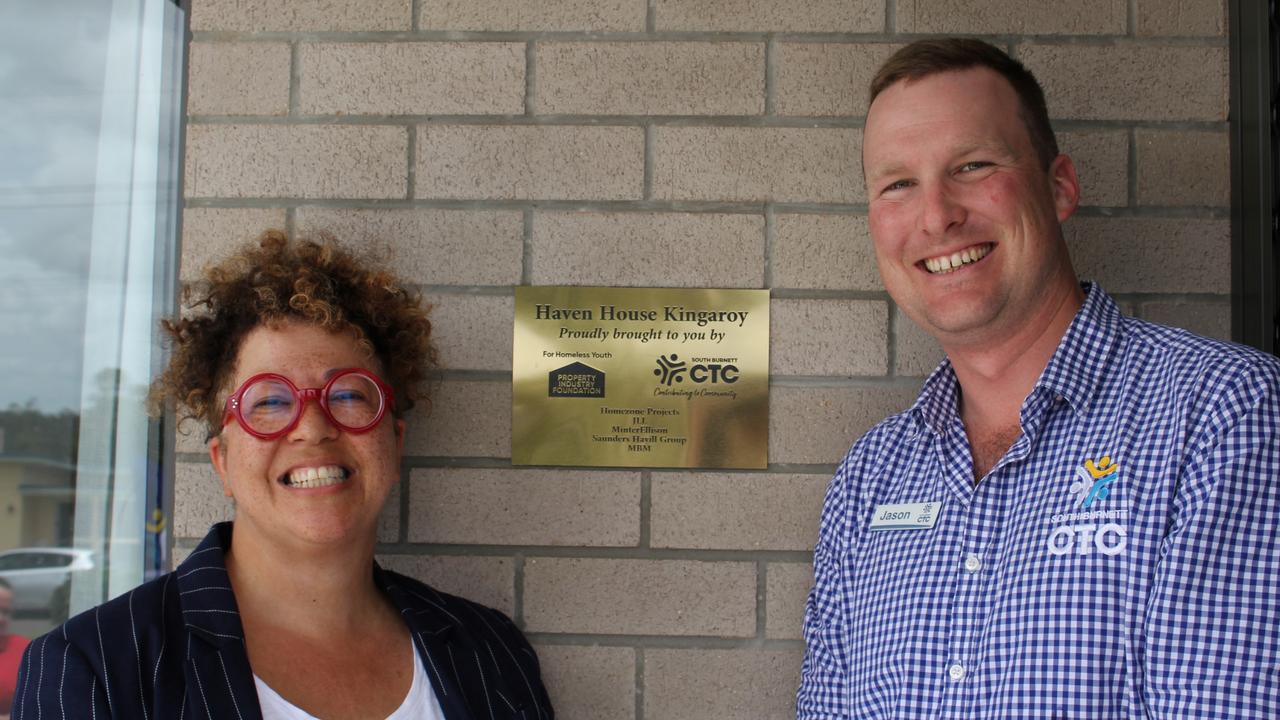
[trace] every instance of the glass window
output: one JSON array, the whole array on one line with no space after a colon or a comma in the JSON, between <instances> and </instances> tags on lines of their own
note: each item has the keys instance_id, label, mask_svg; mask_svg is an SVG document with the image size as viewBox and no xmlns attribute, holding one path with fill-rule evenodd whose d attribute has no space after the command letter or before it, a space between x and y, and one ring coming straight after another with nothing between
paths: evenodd
<instances>
[{"instance_id":1,"label":"glass window","mask_svg":"<svg viewBox=\"0 0 1280 720\"><path fill-rule=\"evenodd\" d=\"M163 447L162 421L145 415L145 392L163 357L156 338L158 317L173 312L179 191L178 174L184 15L171 0L8 0L0 5L0 162L0 362L0 575L13 586L15 614L9 631L31 638L68 616L127 590L166 565L167 465L172 454Z\"/></svg>"}]
</instances>

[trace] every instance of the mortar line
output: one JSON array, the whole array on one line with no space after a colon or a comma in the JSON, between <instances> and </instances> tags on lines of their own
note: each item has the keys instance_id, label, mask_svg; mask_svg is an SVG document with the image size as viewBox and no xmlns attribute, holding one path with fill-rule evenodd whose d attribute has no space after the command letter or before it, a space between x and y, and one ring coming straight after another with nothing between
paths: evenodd
<instances>
[{"instance_id":1,"label":"mortar line","mask_svg":"<svg viewBox=\"0 0 1280 720\"><path fill-rule=\"evenodd\" d=\"M767 562L763 560L757 560L756 604L756 617L757 629L755 637L762 642L768 637L766 631L768 618L767 597Z\"/></svg>"},{"instance_id":2,"label":"mortar line","mask_svg":"<svg viewBox=\"0 0 1280 720\"><path fill-rule=\"evenodd\" d=\"M656 6L657 0L648 0L646 8L645 32L651 34L656 33L656 18L657 10ZM640 720L639 715L636 720Z\"/></svg>"},{"instance_id":3,"label":"mortar line","mask_svg":"<svg viewBox=\"0 0 1280 720\"><path fill-rule=\"evenodd\" d=\"M884 7L885 11L884 21L885 35L892 36L897 35L897 25L896 21L897 9L897 0L886 0Z\"/></svg>"},{"instance_id":4,"label":"mortar line","mask_svg":"<svg viewBox=\"0 0 1280 720\"><path fill-rule=\"evenodd\" d=\"M290 50L289 91L287 117L292 118L300 117L300 83L301 77L300 54L300 41L296 40L289 43Z\"/></svg>"},{"instance_id":5,"label":"mortar line","mask_svg":"<svg viewBox=\"0 0 1280 720\"><path fill-rule=\"evenodd\" d=\"M1137 0L1128 0L1126 8L1126 36L1131 38L1136 37L1137 31Z\"/></svg>"},{"instance_id":6,"label":"mortar line","mask_svg":"<svg viewBox=\"0 0 1280 720\"><path fill-rule=\"evenodd\" d=\"M525 79L524 116L531 118L534 114L536 99L536 66L536 41L531 39L526 42L525 55Z\"/></svg>"},{"instance_id":7,"label":"mortar line","mask_svg":"<svg viewBox=\"0 0 1280 720\"><path fill-rule=\"evenodd\" d=\"M765 68L764 87L764 116L776 116L776 72L777 43L776 36L771 34L766 39L764 51Z\"/></svg>"},{"instance_id":8,"label":"mortar line","mask_svg":"<svg viewBox=\"0 0 1280 720\"><path fill-rule=\"evenodd\" d=\"M645 201L652 201L653 195L654 169L656 154L656 130L653 124L648 124L644 126L642 196Z\"/></svg>"},{"instance_id":9,"label":"mortar line","mask_svg":"<svg viewBox=\"0 0 1280 720\"><path fill-rule=\"evenodd\" d=\"M640 480L641 484L639 516L640 530L638 548L651 548L652 495L652 472L646 469L641 472Z\"/></svg>"},{"instance_id":10,"label":"mortar line","mask_svg":"<svg viewBox=\"0 0 1280 720\"><path fill-rule=\"evenodd\" d=\"M413 33L417 33L421 31L420 15L421 15L421 0L411 0L410 6L411 16L411 30Z\"/></svg>"},{"instance_id":11,"label":"mortar line","mask_svg":"<svg viewBox=\"0 0 1280 720\"><path fill-rule=\"evenodd\" d=\"M1127 172L1128 176L1126 186L1127 197L1126 202L1126 208L1138 209L1138 162L1137 158L1138 148L1136 129L1131 127L1124 135L1128 146Z\"/></svg>"},{"instance_id":12,"label":"mortar line","mask_svg":"<svg viewBox=\"0 0 1280 720\"><path fill-rule=\"evenodd\" d=\"M513 557L513 622L522 630L525 626L523 615L525 562L525 555L521 552L517 552Z\"/></svg>"},{"instance_id":13,"label":"mortar line","mask_svg":"<svg viewBox=\"0 0 1280 720\"><path fill-rule=\"evenodd\" d=\"M602 42L622 42L645 43L653 42L726 43L763 42L771 33L784 42L839 44L888 44L937 37L937 33L903 32L896 29L885 32L789 32L743 31L581 31L462 31L448 30L301 32L283 31L199 31L191 34L194 42L243 42L247 43L292 42L385 44L431 42L497 42L522 43L530 41L595 43ZM983 39L996 46L1012 43L1032 43L1038 45L1092 47L1229 47L1230 37L1214 35L1166 36L1144 36L1120 34L1054 35L1033 35L1013 33L982 34Z\"/></svg>"},{"instance_id":14,"label":"mortar line","mask_svg":"<svg viewBox=\"0 0 1280 720\"><path fill-rule=\"evenodd\" d=\"M397 530L399 543L409 543L410 502L410 490L411 484L410 480L412 468L406 466L402 464L401 469L401 489L399 501L400 516Z\"/></svg>"},{"instance_id":15,"label":"mortar line","mask_svg":"<svg viewBox=\"0 0 1280 720\"><path fill-rule=\"evenodd\" d=\"M406 149L407 155L406 194L405 201L413 201L416 195L416 161L418 137L418 126L414 124L410 124L406 127L407 137Z\"/></svg>"},{"instance_id":16,"label":"mortar line","mask_svg":"<svg viewBox=\"0 0 1280 720\"><path fill-rule=\"evenodd\" d=\"M635 656L634 690L635 696L634 700L635 704L635 720L645 720L644 712L645 680L645 650L642 646L634 648Z\"/></svg>"},{"instance_id":17,"label":"mortar line","mask_svg":"<svg viewBox=\"0 0 1280 720\"><path fill-rule=\"evenodd\" d=\"M532 264L534 257L533 239L534 217L534 209L527 208L522 211L522 252L521 285L532 285Z\"/></svg>"},{"instance_id":18,"label":"mortar line","mask_svg":"<svg viewBox=\"0 0 1280 720\"><path fill-rule=\"evenodd\" d=\"M772 290L774 284L773 277L774 256L776 244L776 209L773 203L767 203L764 212L764 263L763 272L764 288Z\"/></svg>"},{"instance_id":19,"label":"mortar line","mask_svg":"<svg viewBox=\"0 0 1280 720\"><path fill-rule=\"evenodd\" d=\"M897 357L898 315L895 302L889 298L887 306L888 311L886 328L887 332L886 365L886 377L897 377Z\"/></svg>"},{"instance_id":20,"label":"mortar line","mask_svg":"<svg viewBox=\"0 0 1280 720\"><path fill-rule=\"evenodd\" d=\"M290 205L285 208L285 225L284 229L286 234L291 238L295 236L296 232L296 217L297 205Z\"/></svg>"}]
</instances>

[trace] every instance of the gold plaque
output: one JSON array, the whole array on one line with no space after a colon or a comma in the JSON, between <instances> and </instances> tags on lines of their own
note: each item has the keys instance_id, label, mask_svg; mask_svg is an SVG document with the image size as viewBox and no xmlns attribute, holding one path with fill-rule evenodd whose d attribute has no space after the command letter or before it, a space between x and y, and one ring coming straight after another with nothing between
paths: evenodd
<instances>
[{"instance_id":1,"label":"gold plaque","mask_svg":"<svg viewBox=\"0 0 1280 720\"><path fill-rule=\"evenodd\" d=\"M569 287L517 287L515 295L512 459L515 464L644 467L761 468L767 467L769 339L769 291L758 290Z\"/></svg>"}]
</instances>

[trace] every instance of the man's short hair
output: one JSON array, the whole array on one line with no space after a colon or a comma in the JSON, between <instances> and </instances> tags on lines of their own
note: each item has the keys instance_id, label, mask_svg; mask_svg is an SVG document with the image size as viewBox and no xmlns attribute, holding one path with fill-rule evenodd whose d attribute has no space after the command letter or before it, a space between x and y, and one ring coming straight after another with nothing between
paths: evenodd
<instances>
[{"instance_id":1,"label":"man's short hair","mask_svg":"<svg viewBox=\"0 0 1280 720\"><path fill-rule=\"evenodd\" d=\"M980 67L991 69L1008 81L1020 99L1020 115L1028 130L1032 145L1046 170L1060 152L1049 119L1043 90L1031 72L1018 62L999 49L981 40L965 38L932 38L916 41L894 53L880 68L870 85L870 103L874 101L879 94L899 81L918 80L931 75Z\"/></svg>"}]
</instances>

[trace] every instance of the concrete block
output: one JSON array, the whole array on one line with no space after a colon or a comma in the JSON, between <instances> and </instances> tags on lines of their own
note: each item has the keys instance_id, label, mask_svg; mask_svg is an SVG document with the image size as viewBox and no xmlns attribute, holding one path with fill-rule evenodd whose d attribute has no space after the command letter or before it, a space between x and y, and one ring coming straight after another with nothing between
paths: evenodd
<instances>
[{"instance_id":1,"label":"concrete block","mask_svg":"<svg viewBox=\"0 0 1280 720\"><path fill-rule=\"evenodd\" d=\"M769 650L753 648L725 650L675 649L646 649L644 691L646 716L668 720L775 720L792 717L795 712L795 697L803 654L802 650Z\"/></svg>"},{"instance_id":2,"label":"concrete block","mask_svg":"<svg viewBox=\"0 0 1280 720\"><path fill-rule=\"evenodd\" d=\"M855 215L778 214L775 219L775 231L771 260L773 288L835 289L839 290L880 291L884 289L879 274L866 216Z\"/></svg>"},{"instance_id":3,"label":"concrete block","mask_svg":"<svg viewBox=\"0 0 1280 720\"><path fill-rule=\"evenodd\" d=\"M397 483L390 491L378 519L377 536L377 541L383 543L391 543L400 541L400 501L402 490L402 485Z\"/></svg>"},{"instance_id":4,"label":"concrete block","mask_svg":"<svg viewBox=\"0 0 1280 720\"><path fill-rule=\"evenodd\" d=\"M775 386L771 389L770 410L769 459L771 463L837 464L844 456L855 439L887 416L906 410L915 400L919 388L913 385L889 385L865 387Z\"/></svg>"},{"instance_id":5,"label":"concrete block","mask_svg":"<svg viewBox=\"0 0 1280 720\"><path fill-rule=\"evenodd\" d=\"M1128 180L1129 144L1126 131L1096 130L1057 133L1059 149L1073 159L1081 186L1081 206L1123 207L1128 205Z\"/></svg>"},{"instance_id":6,"label":"concrete block","mask_svg":"<svg viewBox=\"0 0 1280 720\"><path fill-rule=\"evenodd\" d=\"M655 198L665 200L702 200L849 203L865 201L859 154L862 135L860 130L839 128L698 127L658 127L655 131L655 154L653 174L653 193Z\"/></svg>"},{"instance_id":7,"label":"concrete block","mask_svg":"<svg viewBox=\"0 0 1280 720\"><path fill-rule=\"evenodd\" d=\"M756 633L755 563L591 558L534 558L525 561L524 615L527 630L531 632L747 637Z\"/></svg>"},{"instance_id":8,"label":"concrete block","mask_svg":"<svg viewBox=\"0 0 1280 720\"><path fill-rule=\"evenodd\" d=\"M207 455L207 429L204 423L196 418L180 424L175 429L175 451L179 453L192 453Z\"/></svg>"},{"instance_id":9,"label":"concrete block","mask_svg":"<svg viewBox=\"0 0 1280 720\"><path fill-rule=\"evenodd\" d=\"M945 354L937 341L903 313L899 307L894 308L895 335L895 354L894 373L899 376L924 377L930 374L942 360Z\"/></svg>"},{"instance_id":10,"label":"concrete block","mask_svg":"<svg viewBox=\"0 0 1280 720\"><path fill-rule=\"evenodd\" d=\"M856 376L885 374L887 370L887 336L888 311L886 303L878 301L831 299L773 299L771 303L770 373L774 375Z\"/></svg>"},{"instance_id":11,"label":"concrete block","mask_svg":"<svg viewBox=\"0 0 1280 720\"><path fill-rule=\"evenodd\" d=\"M571 546L637 546L640 535L640 473L617 471L610 472L489 468L433 468L412 470L410 542L439 543Z\"/></svg>"},{"instance_id":12,"label":"concrete block","mask_svg":"<svg viewBox=\"0 0 1280 720\"><path fill-rule=\"evenodd\" d=\"M764 221L762 215L685 213L538 212L534 219L531 276L534 285L574 285L759 288L763 286L764 251Z\"/></svg>"},{"instance_id":13,"label":"concrete block","mask_svg":"<svg viewBox=\"0 0 1280 720\"><path fill-rule=\"evenodd\" d=\"M501 611L509 617L514 613L514 561L508 557L478 557L382 554L378 556L378 561L384 568L398 572L428 584L437 590L466 598Z\"/></svg>"},{"instance_id":14,"label":"concrete block","mask_svg":"<svg viewBox=\"0 0 1280 720\"><path fill-rule=\"evenodd\" d=\"M1200 335L1226 341L1232 340L1231 304L1229 298L1225 297L1219 302L1164 301L1143 303L1141 316L1145 319L1162 324L1183 328Z\"/></svg>"},{"instance_id":15,"label":"concrete block","mask_svg":"<svg viewBox=\"0 0 1280 720\"><path fill-rule=\"evenodd\" d=\"M506 0L431 0L420 4L419 25L422 30L490 31L517 31L640 32L646 30L646 0L523 0L517 3Z\"/></svg>"},{"instance_id":16,"label":"concrete block","mask_svg":"<svg viewBox=\"0 0 1280 720\"><path fill-rule=\"evenodd\" d=\"M563 42L548 42L537 46L536 110L538 114L643 115L759 115L764 111L765 70L763 42Z\"/></svg>"},{"instance_id":17,"label":"concrete block","mask_svg":"<svg viewBox=\"0 0 1280 720\"><path fill-rule=\"evenodd\" d=\"M787 3L779 3L768 0L656 0L656 26L658 30L801 33L806 32L832 33L837 32L860 33L874 33L884 30L884 12L882 3L875 0L799 0Z\"/></svg>"},{"instance_id":18,"label":"concrete block","mask_svg":"<svg viewBox=\"0 0 1280 720\"><path fill-rule=\"evenodd\" d=\"M813 550L823 499L829 477L824 475L737 473L654 473L651 482L651 542L652 547L749 550Z\"/></svg>"},{"instance_id":19,"label":"concrete block","mask_svg":"<svg viewBox=\"0 0 1280 720\"><path fill-rule=\"evenodd\" d=\"M408 134L405 128L380 126L300 125L210 125L188 124L184 191L189 198L216 197L237 198L276 197L322 198L403 198L406 194Z\"/></svg>"},{"instance_id":20,"label":"concrete block","mask_svg":"<svg viewBox=\"0 0 1280 720\"><path fill-rule=\"evenodd\" d=\"M172 523L173 533L176 538L202 538L213 523L234 519L234 508L230 500L224 496L221 481L209 462L197 463L177 462L174 471L174 494L180 501L174 504Z\"/></svg>"},{"instance_id":21,"label":"concrete block","mask_svg":"<svg viewBox=\"0 0 1280 720\"><path fill-rule=\"evenodd\" d=\"M179 278L185 283L200 279L205 268L225 258L239 248L253 241L268 229L283 229L285 225L285 208L195 208L189 207L183 210L182 248Z\"/></svg>"},{"instance_id":22,"label":"concrete block","mask_svg":"<svg viewBox=\"0 0 1280 720\"><path fill-rule=\"evenodd\" d=\"M1136 34L1141 37L1162 36L1185 36L1222 37L1226 35L1228 23L1227 0L1136 0Z\"/></svg>"},{"instance_id":23,"label":"concrete block","mask_svg":"<svg viewBox=\"0 0 1280 720\"><path fill-rule=\"evenodd\" d=\"M534 645L542 670L542 678L555 709L557 718L564 720L635 720L635 662L636 652L633 648L616 647L549 645Z\"/></svg>"},{"instance_id":24,"label":"concrete block","mask_svg":"<svg viewBox=\"0 0 1280 720\"><path fill-rule=\"evenodd\" d=\"M519 114L524 112L525 76L525 43L495 42L409 42L387 43L367 42L363 43L305 43L300 46L300 109L305 114L348 115L447 114Z\"/></svg>"},{"instance_id":25,"label":"concrete block","mask_svg":"<svg viewBox=\"0 0 1280 720\"><path fill-rule=\"evenodd\" d=\"M1228 208L1231 204L1230 137L1224 132L1141 130L1135 132L1137 159L1137 203L1141 205L1213 207Z\"/></svg>"},{"instance_id":26,"label":"concrete block","mask_svg":"<svg viewBox=\"0 0 1280 720\"><path fill-rule=\"evenodd\" d=\"M898 44L794 43L778 43L776 57L775 111L781 115L822 116L863 116L867 113L869 84L880 65L902 45Z\"/></svg>"},{"instance_id":27,"label":"concrete block","mask_svg":"<svg viewBox=\"0 0 1280 720\"><path fill-rule=\"evenodd\" d=\"M1017 55L1044 85L1050 116L1059 119L1157 121L1221 121L1227 118L1229 82L1227 48L1188 45L1168 46L1088 46L1072 45L1028 45L1020 48Z\"/></svg>"},{"instance_id":28,"label":"concrete block","mask_svg":"<svg viewBox=\"0 0 1280 720\"><path fill-rule=\"evenodd\" d=\"M1150 218L1108 218L1080 217L1069 220L1064 229L1077 273L1083 278L1097 280L1106 291L1114 293L1204 293L1230 294L1230 223L1228 219Z\"/></svg>"},{"instance_id":29,"label":"concrete block","mask_svg":"<svg viewBox=\"0 0 1280 720\"><path fill-rule=\"evenodd\" d=\"M1052 0L1020 0L1014 3L1007 0L900 0L896 7L896 25L899 32L918 33L1013 35L1124 35L1127 25L1127 0L1080 0L1066 4Z\"/></svg>"},{"instance_id":30,"label":"concrete block","mask_svg":"<svg viewBox=\"0 0 1280 720\"><path fill-rule=\"evenodd\" d=\"M422 402L409 413L405 454L413 456L510 458L511 412L511 389L509 381L495 382L464 380L446 380L433 385L429 408Z\"/></svg>"},{"instance_id":31,"label":"concrete block","mask_svg":"<svg viewBox=\"0 0 1280 720\"><path fill-rule=\"evenodd\" d=\"M523 220L520 211L409 209L370 210L303 207L298 210L296 221L301 231L327 230L339 238L347 238L372 251L375 256L393 257L398 274L408 282L426 285L485 285L502 286L520 284L523 249Z\"/></svg>"},{"instance_id":32,"label":"concrete block","mask_svg":"<svg viewBox=\"0 0 1280 720\"><path fill-rule=\"evenodd\" d=\"M289 43L279 42L206 42L192 41L189 46L188 68L187 112L192 115L287 115L289 108L291 59Z\"/></svg>"},{"instance_id":33,"label":"concrete block","mask_svg":"<svg viewBox=\"0 0 1280 720\"><path fill-rule=\"evenodd\" d=\"M813 569L811 563L768 563L766 571L766 639L801 639L807 596L813 585Z\"/></svg>"},{"instance_id":34,"label":"concrete block","mask_svg":"<svg viewBox=\"0 0 1280 720\"><path fill-rule=\"evenodd\" d=\"M357 3L326 0L202 0L191 5L191 31L291 32L404 31L411 30L411 0L363 0Z\"/></svg>"},{"instance_id":35,"label":"concrete block","mask_svg":"<svg viewBox=\"0 0 1280 720\"><path fill-rule=\"evenodd\" d=\"M416 168L416 198L633 200L642 198L644 167L644 130L638 127L425 125L418 128Z\"/></svg>"},{"instance_id":36,"label":"concrete block","mask_svg":"<svg viewBox=\"0 0 1280 720\"><path fill-rule=\"evenodd\" d=\"M487 296L451 293L431 295L428 300L432 307L431 318L433 325L432 336L439 351L439 365L443 369L487 370L511 372L512 366L513 297L507 296Z\"/></svg>"}]
</instances>

